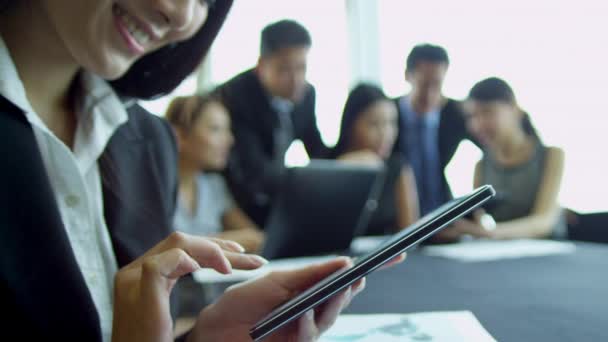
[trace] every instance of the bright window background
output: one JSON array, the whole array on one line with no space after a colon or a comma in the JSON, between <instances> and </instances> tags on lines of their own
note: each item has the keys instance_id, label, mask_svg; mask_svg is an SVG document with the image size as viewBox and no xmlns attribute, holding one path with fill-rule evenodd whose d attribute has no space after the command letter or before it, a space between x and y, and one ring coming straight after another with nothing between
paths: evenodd
<instances>
[{"instance_id":1,"label":"bright window background","mask_svg":"<svg viewBox=\"0 0 608 342\"><path fill-rule=\"evenodd\" d=\"M566 153L566 171L561 196L561 204L583 211L607 210L608 206L606 198L608 191L608 166L606 149L608 145L608 112L605 101L608 90L606 63L608 59L608 2L597 0L566 1L528 0L495 1L481 0L435 1L419 1L379 0L381 80L388 95L398 95L408 91L403 75L407 53L417 43L430 42L442 45L448 50L452 63L445 85L445 93L451 97L464 98L472 85L483 78L496 75L505 79L512 85L522 107L529 112L545 143L562 147ZM472 162L479 158L479 153L472 144L463 144L448 172L455 193L463 193L472 187Z\"/></svg>"},{"instance_id":2,"label":"bright window background","mask_svg":"<svg viewBox=\"0 0 608 342\"><path fill-rule=\"evenodd\" d=\"M195 93L199 84L216 85L255 65L258 56L260 31L268 24L284 18L296 19L309 29L313 40L309 61L308 79L317 88L317 121L324 140L330 146L337 141L342 107L352 81L361 78L370 79L370 75L355 75L361 71L351 66L363 60L366 70L377 70L371 79L380 82L389 96L398 96L410 90L403 77L406 55L414 45L423 42L439 43L448 50L452 62L445 86L445 94L462 100L474 83L488 76L498 76L507 80L513 87L523 108L528 111L546 143L562 147L566 152L566 173L560 198L563 205L582 211L608 210L608 164L604 150L608 147L608 114L604 100L608 92L606 63L608 59L608 2L597 0L535 0L490 1L486 0L426 1L383 0L375 2L378 11L369 11L371 0L322 1L265 0L251 1L237 0L211 52L207 67L198 80L196 75L190 78L170 96L143 104L156 114L162 114L172 96ZM447 171L455 195L465 193L472 188L472 167L480 156L480 150L465 141ZM286 158L291 165L305 163L306 155L301 143L294 143ZM355 21L360 27L354 30L346 8L348 3L358 3L360 10ZM348 44L354 39L368 40L358 43L379 49L354 49ZM375 42L373 32L378 32Z\"/></svg>"}]
</instances>

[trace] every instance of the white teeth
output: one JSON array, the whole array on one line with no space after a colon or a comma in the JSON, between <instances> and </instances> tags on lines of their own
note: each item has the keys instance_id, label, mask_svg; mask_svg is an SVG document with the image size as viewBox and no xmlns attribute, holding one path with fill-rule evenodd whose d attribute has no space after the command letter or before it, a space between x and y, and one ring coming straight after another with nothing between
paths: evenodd
<instances>
[{"instance_id":1,"label":"white teeth","mask_svg":"<svg viewBox=\"0 0 608 342\"><path fill-rule=\"evenodd\" d=\"M145 33L141 31L138 30L133 33L134 38L142 45L146 44L149 40L149 36Z\"/></svg>"},{"instance_id":2,"label":"white teeth","mask_svg":"<svg viewBox=\"0 0 608 342\"><path fill-rule=\"evenodd\" d=\"M143 46L149 42L151 37L143 30L139 28L136 21L118 6L115 6L115 14L121 17L127 29L131 35L137 42L138 44Z\"/></svg>"}]
</instances>

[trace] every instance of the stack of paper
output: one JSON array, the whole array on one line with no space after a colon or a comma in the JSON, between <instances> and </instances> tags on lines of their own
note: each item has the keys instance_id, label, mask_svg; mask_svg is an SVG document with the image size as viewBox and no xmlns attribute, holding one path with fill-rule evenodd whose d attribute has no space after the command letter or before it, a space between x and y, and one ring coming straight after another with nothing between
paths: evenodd
<instances>
[{"instance_id":1,"label":"stack of paper","mask_svg":"<svg viewBox=\"0 0 608 342\"><path fill-rule=\"evenodd\" d=\"M503 241L485 240L476 240L454 244L438 246L428 246L423 248L423 252L428 255L448 258L466 262L476 262L542 256L573 253L577 247L572 243L547 240L507 240Z\"/></svg>"},{"instance_id":2,"label":"stack of paper","mask_svg":"<svg viewBox=\"0 0 608 342\"><path fill-rule=\"evenodd\" d=\"M425 341L442 342L477 341L482 342L495 340L483 327L470 311L457 311L455 312L436 312L409 314L383 314L361 315L341 315L334 325L321 337L320 342L390 342Z\"/></svg>"}]
</instances>

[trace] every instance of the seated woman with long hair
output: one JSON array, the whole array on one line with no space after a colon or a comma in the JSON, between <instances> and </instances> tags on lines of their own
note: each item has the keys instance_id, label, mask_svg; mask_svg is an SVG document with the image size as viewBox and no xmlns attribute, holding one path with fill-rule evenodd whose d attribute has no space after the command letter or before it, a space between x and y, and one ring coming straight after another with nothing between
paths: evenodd
<instances>
[{"instance_id":1,"label":"seated woman with long hair","mask_svg":"<svg viewBox=\"0 0 608 342\"><path fill-rule=\"evenodd\" d=\"M393 233L408 226L416 221L419 215L417 192L413 172L401 159L391 156L398 130L397 119L397 109L395 105L378 87L368 84L360 84L351 91L346 102L342 118L340 136L333 153L336 159L344 161L371 164L386 168L386 175L384 179L384 184L378 207L373 214L367 229L367 235L379 235Z\"/></svg>"}]
</instances>

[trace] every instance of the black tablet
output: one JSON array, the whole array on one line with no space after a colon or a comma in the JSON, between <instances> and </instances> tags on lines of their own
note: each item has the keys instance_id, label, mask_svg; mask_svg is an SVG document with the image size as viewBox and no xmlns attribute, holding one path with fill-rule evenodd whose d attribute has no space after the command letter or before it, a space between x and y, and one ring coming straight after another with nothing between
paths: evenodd
<instances>
[{"instance_id":1,"label":"black tablet","mask_svg":"<svg viewBox=\"0 0 608 342\"><path fill-rule=\"evenodd\" d=\"M487 185L479 188L469 195L450 201L421 219L413 225L396 234L376 249L365 256L358 258L352 267L340 270L332 274L305 291L278 307L254 326L249 332L254 341L259 341L280 327L296 319L309 310L321 304L334 295L405 251L431 236L454 221L475 209L494 196L495 192L491 186Z\"/></svg>"}]
</instances>

